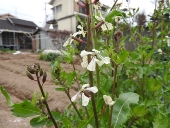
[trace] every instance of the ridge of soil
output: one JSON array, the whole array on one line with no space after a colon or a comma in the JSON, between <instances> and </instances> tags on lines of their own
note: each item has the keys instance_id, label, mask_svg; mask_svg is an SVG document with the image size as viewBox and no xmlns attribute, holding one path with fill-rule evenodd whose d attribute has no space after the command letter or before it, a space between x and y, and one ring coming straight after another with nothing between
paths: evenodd
<instances>
[{"instance_id":1,"label":"ridge of soil","mask_svg":"<svg viewBox=\"0 0 170 128\"><path fill-rule=\"evenodd\" d=\"M43 69L47 71L47 80L43 86L45 91L48 91L49 95L48 102L51 109L57 111L62 112L70 103L65 93L63 92L59 92L55 91L56 86L55 85L52 81L51 77L50 76L50 62L39 60L39 55L34 53L26 53L15 55L11 53L4 53L0 52L0 85L2 85L7 91L10 95L12 100L14 103L18 103L22 101L24 99L31 99L34 92L39 92L38 84L34 81L32 81L28 78L27 77L25 73L27 66L35 63L39 63ZM1 100L0 107L0 128L31 128L29 122L31 118L20 118L12 115L12 113L7 105L7 103L5 98L0 92L0 102ZM72 71L73 69L72 65L66 64L62 64L63 68L67 71ZM73 88L72 90L71 88L70 93L71 96L75 94L76 92ZM76 65L76 69L82 70L81 69L80 65Z\"/></svg>"}]
</instances>

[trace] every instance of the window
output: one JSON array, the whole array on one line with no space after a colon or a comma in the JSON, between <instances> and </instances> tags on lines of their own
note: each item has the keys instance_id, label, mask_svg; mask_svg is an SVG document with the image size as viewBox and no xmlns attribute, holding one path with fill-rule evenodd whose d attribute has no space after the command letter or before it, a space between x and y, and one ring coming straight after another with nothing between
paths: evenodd
<instances>
[{"instance_id":1,"label":"window","mask_svg":"<svg viewBox=\"0 0 170 128\"><path fill-rule=\"evenodd\" d=\"M14 44L14 34L11 32L3 32L2 35L2 41L4 45L10 45Z\"/></svg>"},{"instance_id":2,"label":"window","mask_svg":"<svg viewBox=\"0 0 170 128\"><path fill-rule=\"evenodd\" d=\"M62 11L62 5L58 5L60 6L57 6L53 8L53 12L54 14L58 13Z\"/></svg>"}]
</instances>

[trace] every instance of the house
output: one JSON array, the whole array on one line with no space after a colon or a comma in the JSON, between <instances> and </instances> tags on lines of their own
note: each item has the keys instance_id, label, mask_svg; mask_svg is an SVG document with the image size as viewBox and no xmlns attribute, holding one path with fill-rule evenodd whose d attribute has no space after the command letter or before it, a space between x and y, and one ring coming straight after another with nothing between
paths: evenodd
<instances>
[{"instance_id":1,"label":"house","mask_svg":"<svg viewBox=\"0 0 170 128\"><path fill-rule=\"evenodd\" d=\"M80 7L75 1L76 0L52 0L48 3L53 6L52 9L53 13L47 16L47 24L53 24L53 28L57 30L66 30L71 32L74 33L76 32L78 24L79 24L76 18L76 14L77 15L81 18L79 19L84 19L86 16L85 12L85 8ZM103 4L102 11L105 11L106 8L108 8L108 6L104 5ZM80 0L82 1L84 0Z\"/></svg>"},{"instance_id":2,"label":"house","mask_svg":"<svg viewBox=\"0 0 170 128\"><path fill-rule=\"evenodd\" d=\"M30 21L23 20L16 17L8 13L6 14L1 14L0 17L0 49L4 48L8 48L12 50L12 49L16 50L21 49L28 49L33 50L31 49L36 49L34 45L36 42L32 40L33 38L32 36L34 32L38 27L34 22Z\"/></svg>"}]
</instances>

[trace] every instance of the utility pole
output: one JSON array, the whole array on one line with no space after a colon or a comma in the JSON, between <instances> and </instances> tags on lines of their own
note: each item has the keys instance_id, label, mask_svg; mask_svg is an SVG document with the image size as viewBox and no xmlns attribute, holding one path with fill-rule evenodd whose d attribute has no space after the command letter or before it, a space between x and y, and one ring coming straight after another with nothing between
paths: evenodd
<instances>
[{"instance_id":1,"label":"utility pole","mask_svg":"<svg viewBox=\"0 0 170 128\"><path fill-rule=\"evenodd\" d=\"M47 23L47 18L46 7L46 1L45 3L45 20Z\"/></svg>"},{"instance_id":2,"label":"utility pole","mask_svg":"<svg viewBox=\"0 0 170 128\"><path fill-rule=\"evenodd\" d=\"M15 15L17 18L17 7L15 7Z\"/></svg>"}]
</instances>

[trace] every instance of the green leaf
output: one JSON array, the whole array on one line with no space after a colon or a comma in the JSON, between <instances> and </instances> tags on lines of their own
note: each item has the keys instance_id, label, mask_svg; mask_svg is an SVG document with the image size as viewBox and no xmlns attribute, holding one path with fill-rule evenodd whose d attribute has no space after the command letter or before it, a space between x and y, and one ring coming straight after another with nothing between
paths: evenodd
<instances>
[{"instance_id":1,"label":"green leaf","mask_svg":"<svg viewBox=\"0 0 170 128\"><path fill-rule=\"evenodd\" d=\"M47 116L39 116L37 117L36 117L30 120L30 125L35 128L38 128L43 126L47 124L47 123L50 119L49 120Z\"/></svg>"},{"instance_id":2,"label":"green leaf","mask_svg":"<svg viewBox=\"0 0 170 128\"><path fill-rule=\"evenodd\" d=\"M120 94L119 98L116 101L113 107L114 107L113 110L113 115L112 122L113 128L120 128L123 123L127 120L127 116L128 116L130 110L129 105L132 104L137 104L139 100L139 95L135 93L131 92L126 93Z\"/></svg>"},{"instance_id":3,"label":"green leaf","mask_svg":"<svg viewBox=\"0 0 170 128\"><path fill-rule=\"evenodd\" d=\"M64 126L67 128L72 128L72 124L67 118L63 117L62 119L63 123L63 127Z\"/></svg>"},{"instance_id":4,"label":"green leaf","mask_svg":"<svg viewBox=\"0 0 170 128\"><path fill-rule=\"evenodd\" d=\"M112 23L113 21L113 17L115 16L119 16L126 17L126 14L123 12L117 10L113 10L105 17L105 21L110 22Z\"/></svg>"},{"instance_id":5,"label":"green leaf","mask_svg":"<svg viewBox=\"0 0 170 128\"><path fill-rule=\"evenodd\" d=\"M136 117L140 117L144 116L147 112L147 111L144 105L137 105L139 106L135 106L135 107L132 111L132 116Z\"/></svg>"},{"instance_id":6,"label":"green leaf","mask_svg":"<svg viewBox=\"0 0 170 128\"><path fill-rule=\"evenodd\" d=\"M168 128L168 121L165 115L161 113L160 112L157 116L156 114L156 118L154 120L153 124L153 128Z\"/></svg>"},{"instance_id":7,"label":"green leaf","mask_svg":"<svg viewBox=\"0 0 170 128\"><path fill-rule=\"evenodd\" d=\"M10 110L14 113L12 114L18 117L24 117L24 118L37 115L42 115L41 111L34 105L33 104L32 102L28 100L25 100L21 103L15 104L12 106L12 110Z\"/></svg>"},{"instance_id":8,"label":"green leaf","mask_svg":"<svg viewBox=\"0 0 170 128\"><path fill-rule=\"evenodd\" d=\"M8 105L9 106L13 106L14 105L13 102L12 102L10 97L6 90L1 86L0 85L0 89L2 93L5 97L7 101Z\"/></svg>"},{"instance_id":9,"label":"green leaf","mask_svg":"<svg viewBox=\"0 0 170 128\"><path fill-rule=\"evenodd\" d=\"M123 64L121 63L125 62L129 55L129 54L127 50L124 49L126 48L121 48L123 49L119 52L119 56L117 61L118 63L119 64Z\"/></svg>"},{"instance_id":10,"label":"green leaf","mask_svg":"<svg viewBox=\"0 0 170 128\"><path fill-rule=\"evenodd\" d=\"M79 126L78 124L78 128L85 128L85 125L86 127L93 118L94 120L94 116L92 115L88 120L84 120L80 121Z\"/></svg>"}]
</instances>

